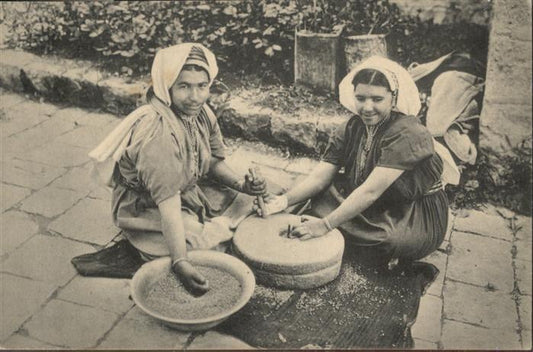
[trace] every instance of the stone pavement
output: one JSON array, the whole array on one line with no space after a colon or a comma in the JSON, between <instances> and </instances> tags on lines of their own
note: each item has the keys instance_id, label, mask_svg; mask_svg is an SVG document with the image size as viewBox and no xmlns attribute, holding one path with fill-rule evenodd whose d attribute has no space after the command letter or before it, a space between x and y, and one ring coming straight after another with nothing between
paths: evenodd
<instances>
[{"instance_id":1,"label":"stone pavement","mask_svg":"<svg viewBox=\"0 0 533 352\"><path fill-rule=\"evenodd\" d=\"M129 280L81 277L69 262L73 256L94 251L108 244L119 233L110 220L110 195L106 190L92 183L88 175L89 163L87 152L120 121L114 115L36 102L24 96L0 90L1 176L0 314L1 318L0 346L7 348L53 349L72 348L242 349L250 347L238 339L212 331L201 334L191 334L168 329L144 314L129 299ZM506 209L487 207L480 211L458 211L452 218L450 230L442 247L426 259L439 268L440 274L422 298L418 318L411 331L418 349L531 349L532 259L531 217L517 216ZM259 164L264 175L273 178L282 186L288 186L296 177L309 172L316 161L305 158L292 159L262 145L232 140L228 142L232 153L228 162L241 173L250 165Z\"/></svg>"}]
</instances>

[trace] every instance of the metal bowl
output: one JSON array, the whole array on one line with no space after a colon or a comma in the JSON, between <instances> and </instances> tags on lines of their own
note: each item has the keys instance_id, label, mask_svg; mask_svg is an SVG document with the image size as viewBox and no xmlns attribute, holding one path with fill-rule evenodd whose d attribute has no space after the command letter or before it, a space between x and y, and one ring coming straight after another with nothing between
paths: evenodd
<instances>
[{"instance_id":1,"label":"metal bowl","mask_svg":"<svg viewBox=\"0 0 533 352\"><path fill-rule=\"evenodd\" d=\"M132 280L131 287L131 294L134 301L145 313L160 321L169 327L184 331L196 331L209 329L219 324L241 309L249 300L254 292L255 284L255 278L250 268L244 263L238 259L232 256L221 252L205 250L188 251L188 258L193 265L209 265L225 271L233 275L241 283L241 292L240 297L236 303L227 310L216 315L210 316L204 318L187 320L183 319L178 319L166 316L154 311L145 304L147 296L155 282L163 275L167 273L171 270L171 261L169 257L165 257L154 260L143 265L135 274Z\"/></svg>"}]
</instances>

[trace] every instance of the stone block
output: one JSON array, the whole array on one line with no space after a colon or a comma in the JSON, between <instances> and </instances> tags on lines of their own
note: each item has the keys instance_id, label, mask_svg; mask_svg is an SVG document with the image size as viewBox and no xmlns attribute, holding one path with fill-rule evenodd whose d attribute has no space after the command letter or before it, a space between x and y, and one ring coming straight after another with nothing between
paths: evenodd
<instances>
[{"instance_id":1,"label":"stone block","mask_svg":"<svg viewBox=\"0 0 533 352\"><path fill-rule=\"evenodd\" d=\"M25 325L29 335L45 342L69 348L88 348L95 347L97 343L112 326L118 318L116 314L97 309L59 300L52 300Z\"/></svg>"},{"instance_id":2,"label":"stone block","mask_svg":"<svg viewBox=\"0 0 533 352\"><path fill-rule=\"evenodd\" d=\"M307 152L314 152L317 144L317 129L318 117L312 116L304 118L300 117L289 118L289 116L285 115L274 114L271 119L271 127L272 137L275 141L284 145L289 145L292 150Z\"/></svg>"},{"instance_id":3,"label":"stone block","mask_svg":"<svg viewBox=\"0 0 533 352\"><path fill-rule=\"evenodd\" d=\"M117 313L125 313L134 305L133 301L129 299L130 291L130 280L123 279L87 277L77 276L62 289L56 298Z\"/></svg>"},{"instance_id":4,"label":"stone block","mask_svg":"<svg viewBox=\"0 0 533 352\"><path fill-rule=\"evenodd\" d=\"M435 251L423 259L423 261L434 265L439 269L439 273L435 280L429 287L425 293L429 295L433 295L438 297L442 297L442 292L444 281L446 275L447 255L444 253L439 251Z\"/></svg>"},{"instance_id":5,"label":"stone block","mask_svg":"<svg viewBox=\"0 0 533 352\"><path fill-rule=\"evenodd\" d=\"M46 236L38 234L32 237L21 246L16 249L7 259L0 264L2 271L29 278L55 284L59 286L63 285L71 279L76 273L76 272L70 261L75 256L91 252L95 249L88 245L56 237Z\"/></svg>"},{"instance_id":6,"label":"stone block","mask_svg":"<svg viewBox=\"0 0 533 352\"><path fill-rule=\"evenodd\" d=\"M285 171L298 173L301 174L309 174L319 162L320 161L310 158L302 157L304 158L297 158L293 160L289 160L289 164L285 169Z\"/></svg>"},{"instance_id":7,"label":"stone block","mask_svg":"<svg viewBox=\"0 0 533 352\"><path fill-rule=\"evenodd\" d=\"M263 136L267 137L270 136L270 124L271 116L275 113L270 109L254 105L241 97L234 97L228 101L228 105L219 115L219 122L221 129L225 136L242 136L248 139L255 139Z\"/></svg>"},{"instance_id":8,"label":"stone block","mask_svg":"<svg viewBox=\"0 0 533 352\"><path fill-rule=\"evenodd\" d=\"M30 349L45 350L49 350L60 349L60 347L51 345L37 340L23 335L19 333L15 333L2 343L2 347L6 348L17 349Z\"/></svg>"},{"instance_id":9,"label":"stone block","mask_svg":"<svg viewBox=\"0 0 533 352\"><path fill-rule=\"evenodd\" d=\"M25 88L20 78L20 68L10 65L0 64L0 86L14 92L23 93L25 92Z\"/></svg>"},{"instance_id":10,"label":"stone block","mask_svg":"<svg viewBox=\"0 0 533 352\"><path fill-rule=\"evenodd\" d=\"M253 349L255 348L249 345L237 338L230 335L224 334L214 331L209 331L204 334L195 337L195 338L189 346L187 346L186 350L228 350L226 349L235 350L240 350Z\"/></svg>"},{"instance_id":11,"label":"stone block","mask_svg":"<svg viewBox=\"0 0 533 352\"><path fill-rule=\"evenodd\" d=\"M96 183L95 183L90 174L91 171L89 166L83 166L79 167L75 167L71 169L66 173L60 177L55 180L55 181L49 185L57 188L75 190L83 192L91 190L97 187Z\"/></svg>"},{"instance_id":12,"label":"stone block","mask_svg":"<svg viewBox=\"0 0 533 352\"><path fill-rule=\"evenodd\" d=\"M527 261L531 262L532 258L533 249L532 248L532 243L531 241L521 240L516 240L514 244L516 247L516 259Z\"/></svg>"},{"instance_id":13,"label":"stone block","mask_svg":"<svg viewBox=\"0 0 533 352\"><path fill-rule=\"evenodd\" d=\"M532 300L531 295L527 296L520 296L519 301L519 309L520 323L522 330L527 330L531 331L532 329Z\"/></svg>"},{"instance_id":14,"label":"stone block","mask_svg":"<svg viewBox=\"0 0 533 352\"><path fill-rule=\"evenodd\" d=\"M514 301L512 296L509 292L495 291L491 291L486 288L464 284L452 281L447 281L443 294L445 298L444 313L446 319L450 319L488 328L492 328L504 330L515 331L517 327L516 322L518 318Z\"/></svg>"},{"instance_id":15,"label":"stone block","mask_svg":"<svg viewBox=\"0 0 533 352\"><path fill-rule=\"evenodd\" d=\"M38 125L11 136L5 139L3 145L4 152L16 155L21 157L25 154L38 147L41 147L45 144L61 134L73 129L75 125L54 119L49 119ZM56 158L54 154L48 158ZM64 144L62 149L65 149ZM39 161L38 159L33 161Z\"/></svg>"},{"instance_id":16,"label":"stone block","mask_svg":"<svg viewBox=\"0 0 533 352\"><path fill-rule=\"evenodd\" d=\"M144 314L134 313L135 317L132 318L129 312L109 333L97 348L112 349L122 348L131 349L171 349L175 348L182 349L186 343L191 333L170 329L159 322Z\"/></svg>"},{"instance_id":17,"label":"stone block","mask_svg":"<svg viewBox=\"0 0 533 352\"><path fill-rule=\"evenodd\" d=\"M63 167L70 167L83 165L85 163L89 160L88 154L89 148L78 147L56 142L50 142L40 148L32 150L20 155L20 158L26 160L31 160L40 162L51 165Z\"/></svg>"},{"instance_id":18,"label":"stone block","mask_svg":"<svg viewBox=\"0 0 533 352\"><path fill-rule=\"evenodd\" d=\"M142 97L147 87L144 83L138 81L130 83L118 77L110 77L103 80L98 83L103 97L103 104L102 108L109 112L124 115L128 114L136 108L138 102Z\"/></svg>"},{"instance_id":19,"label":"stone block","mask_svg":"<svg viewBox=\"0 0 533 352\"><path fill-rule=\"evenodd\" d=\"M531 56L523 55L528 52L531 53L532 48L530 43L524 48L523 42L514 42L513 52L518 54L513 56L513 62L509 63L508 57L503 57L496 67L489 67L488 75L498 79L498 83L489 81L488 82L485 93L488 100L495 104L526 105L531 104L531 99L528 100L528 93L531 97L531 76L532 74L531 63L526 60L531 60ZM501 55L507 54L504 48L499 48L494 51L502 50ZM521 55L520 51L525 51ZM493 69L495 72L491 72Z\"/></svg>"},{"instance_id":20,"label":"stone block","mask_svg":"<svg viewBox=\"0 0 533 352\"><path fill-rule=\"evenodd\" d=\"M455 231L452 236L451 241L452 250L448 257L447 278L454 280L481 286L491 285L497 290L501 290L509 294L513 289L514 284L512 262L511 243L504 241L486 237Z\"/></svg>"},{"instance_id":21,"label":"stone block","mask_svg":"<svg viewBox=\"0 0 533 352\"><path fill-rule=\"evenodd\" d=\"M2 317L0 321L1 330L0 341L3 341L19 328L26 320L46 302L55 290L56 286L51 284L11 275L6 273L0 273L0 293L0 304Z\"/></svg>"},{"instance_id":22,"label":"stone block","mask_svg":"<svg viewBox=\"0 0 533 352\"><path fill-rule=\"evenodd\" d=\"M77 128L60 136L55 139L56 142L63 143L69 145L89 148L93 148L97 146L100 141L107 135L108 131L100 127L85 126Z\"/></svg>"},{"instance_id":23,"label":"stone block","mask_svg":"<svg viewBox=\"0 0 533 352\"><path fill-rule=\"evenodd\" d=\"M2 170L1 175L3 183L4 182L36 190L42 188L67 171L64 168L33 162L16 159L13 159L8 162L1 163Z\"/></svg>"},{"instance_id":24,"label":"stone block","mask_svg":"<svg viewBox=\"0 0 533 352\"><path fill-rule=\"evenodd\" d=\"M522 295L527 295L532 296L532 264L531 260L515 260L515 268L516 272L517 280L516 284L519 290Z\"/></svg>"},{"instance_id":25,"label":"stone block","mask_svg":"<svg viewBox=\"0 0 533 352\"><path fill-rule=\"evenodd\" d=\"M518 229L516 233L516 239L532 242L532 218L530 217L522 216L518 216L515 223Z\"/></svg>"},{"instance_id":26,"label":"stone block","mask_svg":"<svg viewBox=\"0 0 533 352\"><path fill-rule=\"evenodd\" d=\"M46 217L53 217L63 213L72 206L80 199L84 197L84 194L75 191L50 187L46 187L36 192L22 202L21 209L27 212L42 215Z\"/></svg>"},{"instance_id":27,"label":"stone block","mask_svg":"<svg viewBox=\"0 0 533 352\"><path fill-rule=\"evenodd\" d=\"M443 349L462 349L501 350L520 349L520 344L518 335L515 331L511 331L503 329L490 329L445 319L443 323L443 328L441 342Z\"/></svg>"},{"instance_id":28,"label":"stone block","mask_svg":"<svg viewBox=\"0 0 533 352\"><path fill-rule=\"evenodd\" d=\"M111 241L119 230L112 222L111 207L110 203L104 200L88 199L83 199L77 204L50 224L49 229L59 233L66 237L81 241L104 245Z\"/></svg>"},{"instance_id":29,"label":"stone block","mask_svg":"<svg viewBox=\"0 0 533 352\"><path fill-rule=\"evenodd\" d=\"M0 188L2 197L1 198L1 211L3 212L8 209L12 207L27 197L28 197L31 191L25 188L20 187L6 184L2 183Z\"/></svg>"},{"instance_id":30,"label":"stone block","mask_svg":"<svg viewBox=\"0 0 533 352\"><path fill-rule=\"evenodd\" d=\"M0 256L2 256L13 251L24 242L38 232L39 226L30 216L24 213L16 211L8 211L0 216Z\"/></svg>"},{"instance_id":31,"label":"stone block","mask_svg":"<svg viewBox=\"0 0 533 352\"><path fill-rule=\"evenodd\" d=\"M512 241L513 237L509 221L500 216L488 215L480 211L473 210L470 211L468 216L455 218L454 226L454 230L464 232L476 233L480 235L487 236Z\"/></svg>"},{"instance_id":32,"label":"stone block","mask_svg":"<svg viewBox=\"0 0 533 352\"><path fill-rule=\"evenodd\" d=\"M441 333L441 322L443 302L441 298L429 295L424 295L421 299L416 320L414 324L411 328L412 337L436 343L439 342Z\"/></svg>"},{"instance_id":33,"label":"stone block","mask_svg":"<svg viewBox=\"0 0 533 352\"><path fill-rule=\"evenodd\" d=\"M436 350L438 349L438 345L435 343L427 341L420 339L414 338L414 349L419 350Z\"/></svg>"},{"instance_id":34,"label":"stone block","mask_svg":"<svg viewBox=\"0 0 533 352\"><path fill-rule=\"evenodd\" d=\"M17 67L22 68L29 64L29 63L39 61L40 57L34 54L19 50L5 49L1 49L0 52L1 61L2 65L11 65Z\"/></svg>"}]
</instances>

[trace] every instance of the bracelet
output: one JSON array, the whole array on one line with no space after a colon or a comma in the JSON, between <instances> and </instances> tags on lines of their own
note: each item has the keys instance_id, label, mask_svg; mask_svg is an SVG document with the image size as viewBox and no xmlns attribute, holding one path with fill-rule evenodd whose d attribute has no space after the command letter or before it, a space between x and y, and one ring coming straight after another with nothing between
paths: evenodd
<instances>
[{"instance_id":1,"label":"bracelet","mask_svg":"<svg viewBox=\"0 0 533 352\"><path fill-rule=\"evenodd\" d=\"M328 219L325 217L322 219L325 224L327 229L329 230L327 231L332 231L333 229L333 228L330 223Z\"/></svg>"},{"instance_id":2,"label":"bracelet","mask_svg":"<svg viewBox=\"0 0 533 352\"><path fill-rule=\"evenodd\" d=\"M182 257L178 258L173 261L172 260L171 266L172 268L177 264L183 261L187 261L187 262L189 261L187 257Z\"/></svg>"}]
</instances>

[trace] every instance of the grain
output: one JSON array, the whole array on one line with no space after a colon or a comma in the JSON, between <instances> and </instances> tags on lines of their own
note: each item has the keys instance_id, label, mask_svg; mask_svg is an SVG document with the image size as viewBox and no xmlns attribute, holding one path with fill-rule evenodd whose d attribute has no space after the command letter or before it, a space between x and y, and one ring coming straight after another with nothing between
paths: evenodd
<instances>
[{"instance_id":1,"label":"grain","mask_svg":"<svg viewBox=\"0 0 533 352\"><path fill-rule=\"evenodd\" d=\"M236 304L241 295L242 289L240 282L231 274L223 270L214 267L197 265L195 266L202 275L208 280L209 284L210 290L202 296L196 297L187 292L183 285L176 277L174 273L168 272L155 282L147 296L146 303L148 308L168 318L188 320L207 318L221 313L227 311Z\"/></svg>"}]
</instances>

